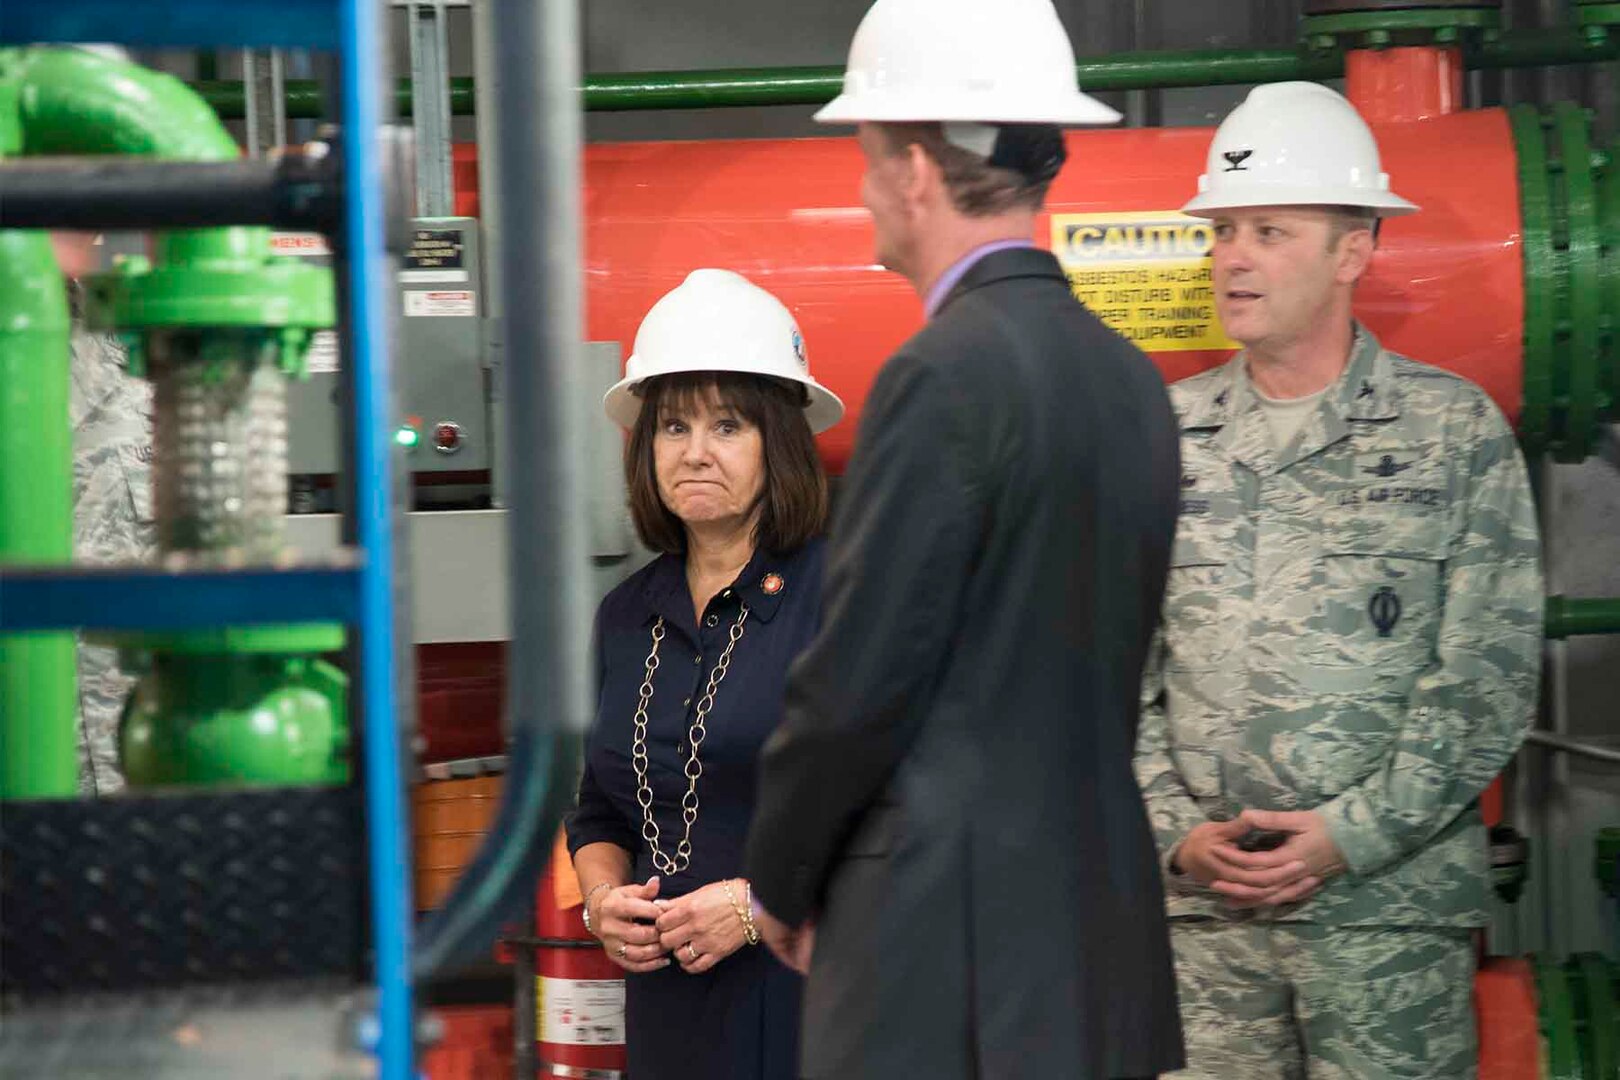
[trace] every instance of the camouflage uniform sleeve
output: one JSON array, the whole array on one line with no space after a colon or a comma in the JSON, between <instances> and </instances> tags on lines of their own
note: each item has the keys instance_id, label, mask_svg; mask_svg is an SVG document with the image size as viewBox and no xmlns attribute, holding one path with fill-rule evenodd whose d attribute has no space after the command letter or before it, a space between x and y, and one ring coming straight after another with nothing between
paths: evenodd
<instances>
[{"instance_id":1,"label":"camouflage uniform sleeve","mask_svg":"<svg viewBox=\"0 0 1620 1080\"><path fill-rule=\"evenodd\" d=\"M1169 878L1169 857L1193 827L1204 822L1206 817L1188 791L1170 754L1164 695L1163 664L1164 648L1162 630L1155 633L1144 668L1141 711L1134 761L1135 774L1143 795L1162 865Z\"/></svg>"},{"instance_id":2,"label":"camouflage uniform sleeve","mask_svg":"<svg viewBox=\"0 0 1620 1080\"><path fill-rule=\"evenodd\" d=\"M151 484L152 401L150 384L125 372L123 351L115 338L76 326L71 345L70 413L74 430L74 558L84 564L101 565L149 559L155 542ZM119 669L117 649L79 642L79 707L80 791L105 795L123 787L118 754L118 730L122 710L136 680Z\"/></svg>"},{"instance_id":3,"label":"camouflage uniform sleeve","mask_svg":"<svg viewBox=\"0 0 1620 1080\"><path fill-rule=\"evenodd\" d=\"M1461 478L1444 581L1443 613L1434 659L1415 684L1402 729L1380 770L1319 808L1352 873L1364 877L1418 850L1474 801L1517 751L1533 718L1539 678L1544 598L1537 521L1524 463L1507 423L1481 392L1460 404L1467 471Z\"/></svg>"}]
</instances>

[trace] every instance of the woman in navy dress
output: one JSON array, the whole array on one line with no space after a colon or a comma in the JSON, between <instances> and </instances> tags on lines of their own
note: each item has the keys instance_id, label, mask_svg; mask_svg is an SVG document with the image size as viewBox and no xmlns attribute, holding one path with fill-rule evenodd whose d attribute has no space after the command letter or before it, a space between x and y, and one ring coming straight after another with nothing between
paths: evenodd
<instances>
[{"instance_id":1,"label":"woman in navy dress","mask_svg":"<svg viewBox=\"0 0 1620 1080\"><path fill-rule=\"evenodd\" d=\"M809 375L802 338L790 312L774 296L727 270L698 270L654 306L641 325L625 378L604 399L609 417L629 429L625 465L633 519L645 544L663 554L608 595L598 610L595 633L599 702L568 840L585 905L587 927L626 974L626 1028L632 1080L791 1080L796 1077L800 979L758 945L749 883L738 876L755 797L757 753L780 719L787 667L818 629L827 488L812 436L840 420L843 405Z\"/></svg>"}]
</instances>

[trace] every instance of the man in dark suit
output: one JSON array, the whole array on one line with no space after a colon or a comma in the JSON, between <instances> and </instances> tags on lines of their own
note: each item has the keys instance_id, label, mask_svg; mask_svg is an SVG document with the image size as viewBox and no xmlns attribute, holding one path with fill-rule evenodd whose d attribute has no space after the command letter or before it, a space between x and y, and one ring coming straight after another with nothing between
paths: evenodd
<instances>
[{"instance_id":1,"label":"man in dark suit","mask_svg":"<svg viewBox=\"0 0 1620 1080\"><path fill-rule=\"evenodd\" d=\"M1155 846L1131 768L1142 666L1162 600L1179 483L1177 433L1162 381L1148 361L1074 300L1058 262L1029 243L1047 188L1066 157L1059 123L1107 122L1118 115L1077 91L1072 52L1048 0L879 0L857 32L844 94L817 118L855 122L867 166L862 195L874 218L879 261L909 279L926 302L930 322L886 363L871 393L829 545L823 629L790 674L784 722L765 747L746 867L768 944L807 975L801 1073L812 1080L1071 1080L1149 1076L1183 1063Z\"/></svg>"}]
</instances>

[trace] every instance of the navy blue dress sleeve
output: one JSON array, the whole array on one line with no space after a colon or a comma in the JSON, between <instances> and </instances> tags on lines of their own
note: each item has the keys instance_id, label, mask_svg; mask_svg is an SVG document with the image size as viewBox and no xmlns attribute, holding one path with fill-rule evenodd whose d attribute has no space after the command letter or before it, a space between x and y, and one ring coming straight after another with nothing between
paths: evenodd
<instances>
[{"instance_id":1,"label":"navy blue dress sleeve","mask_svg":"<svg viewBox=\"0 0 1620 1080\"><path fill-rule=\"evenodd\" d=\"M588 759L581 777L575 808L565 821L568 849L571 857L586 845L602 842L611 843L634 855L638 845L638 839L620 811L598 781ZM604 600L597 613L593 627L591 655L596 669L597 696L600 701L604 670L602 651L602 632L603 610L608 602Z\"/></svg>"}]
</instances>

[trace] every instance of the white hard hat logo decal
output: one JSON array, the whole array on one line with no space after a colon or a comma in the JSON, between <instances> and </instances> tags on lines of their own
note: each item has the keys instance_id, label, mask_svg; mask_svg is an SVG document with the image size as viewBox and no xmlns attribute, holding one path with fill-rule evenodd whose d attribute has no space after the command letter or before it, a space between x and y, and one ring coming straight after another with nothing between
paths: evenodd
<instances>
[{"instance_id":1,"label":"white hard hat logo decal","mask_svg":"<svg viewBox=\"0 0 1620 1080\"><path fill-rule=\"evenodd\" d=\"M1254 151L1250 148L1245 150L1227 151L1222 156L1228 163L1228 167L1223 171L1230 172L1247 171L1244 162L1253 155Z\"/></svg>"}]
</instances>

